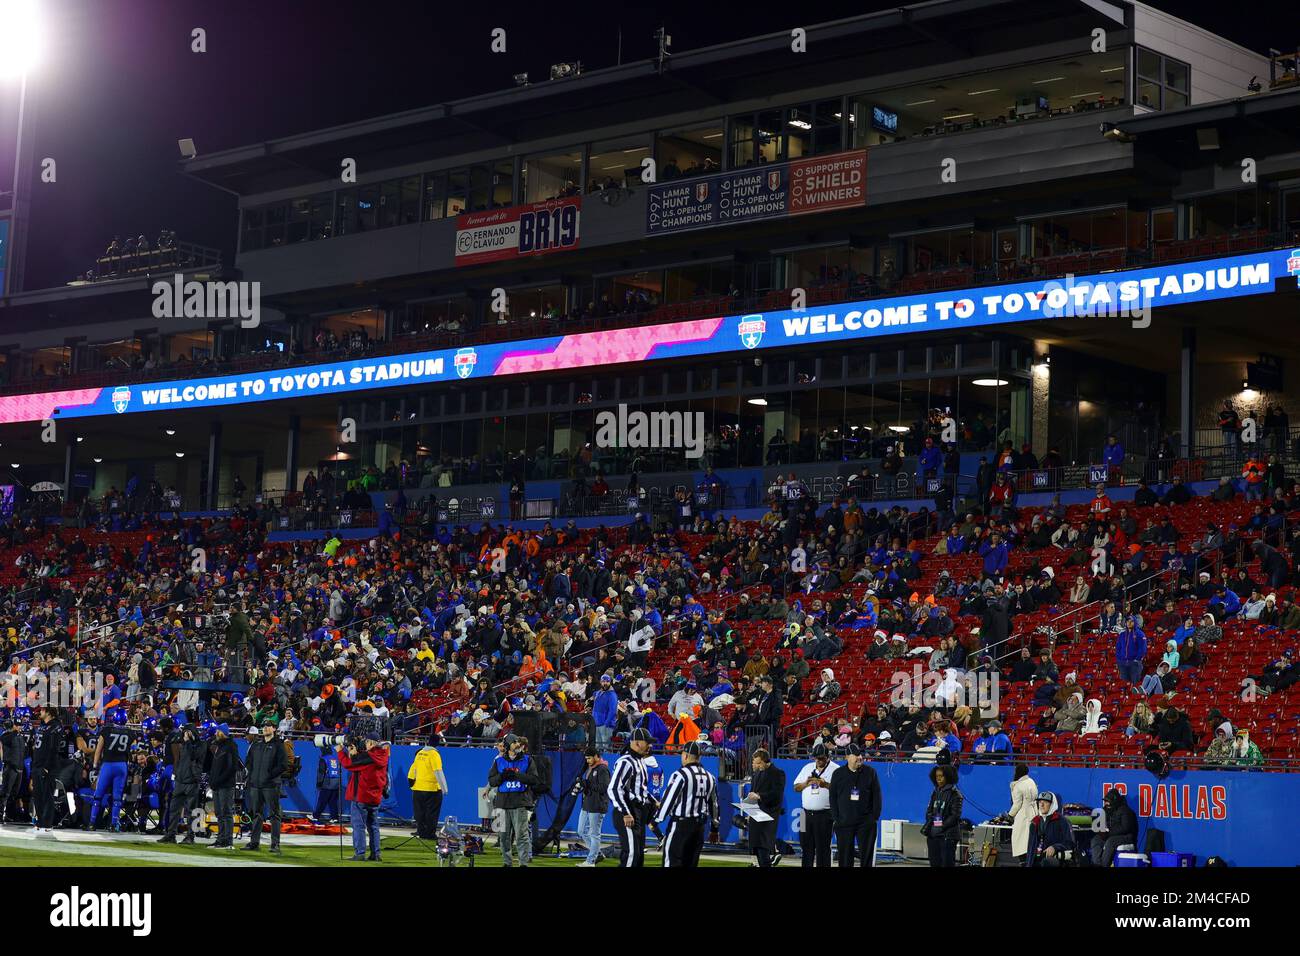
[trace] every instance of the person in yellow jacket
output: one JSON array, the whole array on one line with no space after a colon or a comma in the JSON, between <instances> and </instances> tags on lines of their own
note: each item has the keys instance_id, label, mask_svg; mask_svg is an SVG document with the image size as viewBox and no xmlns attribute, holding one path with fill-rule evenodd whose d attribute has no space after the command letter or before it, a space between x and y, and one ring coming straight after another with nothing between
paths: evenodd
<instances>
[{"instance_id":1,"label":"person in yellow jacket","mask_svg":"<svg viewBox=\"0 0 1300 956\"><path fill-rule=\"evenodd\" d=\"M435 746L442 741L438 734L434 732L426 746L422 747L416 754L408 774L408 781L411 786L417 837L424 840L436 839L442 803L448 788L441 757Z\"/></svg>"}]
</instances>

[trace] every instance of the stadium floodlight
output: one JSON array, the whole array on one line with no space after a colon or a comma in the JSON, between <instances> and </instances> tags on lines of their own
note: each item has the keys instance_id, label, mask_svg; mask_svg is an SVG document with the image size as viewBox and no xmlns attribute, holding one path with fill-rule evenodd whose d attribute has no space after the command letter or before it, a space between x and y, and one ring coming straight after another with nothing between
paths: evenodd
<instances>
[{"instance_id":1,"label":"stadium floodlight","mask_svg":"<svg viewBox=\"0 0 1300 956\"><path fill-rule=\"evenodd\" d=\"M44 46L44 30L38 0L1 0L0 5L0 79L23 77L33 71L40 61Z\"/></svg>"}]
</instances>

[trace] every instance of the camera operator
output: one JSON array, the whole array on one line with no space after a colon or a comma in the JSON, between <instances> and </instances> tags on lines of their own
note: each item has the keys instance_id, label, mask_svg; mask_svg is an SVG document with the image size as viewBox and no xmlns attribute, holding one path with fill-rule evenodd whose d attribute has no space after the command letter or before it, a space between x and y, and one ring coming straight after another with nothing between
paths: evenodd
<instances>
[{"instance_id":1,"label":"camera operator","mask_svg":"<svg viewBox=\"0 0 1300 956\"><path fill-rule=\"evenodd\" d=\"M181 844L194 845L195 837L190 822L193 810L199 804L202 782L201 777L204 754L204 748L192 725L184 724L170 735L165 745L172 767L173 792L167 811L168 824L164 836L159 839L160 843L177 843L176 834L179 828L184 827L186 832Z\"/></svg>"},{"instance_id":2,"label":"camera operator","mask_svg":"<svg viewBox=\"0 0 1300 956\"><path fill-rule=\"evenodd\" d=\"M271 855L281 855L280 842L282 817L280 805L280 784L287 767L286 753L283 743L277 736L277 722L272 718L265 718L262 723L262 737L249 744L246 759L247 770L246 797L252 817L248 845L243 849L256 852L260 847L263 822L269 819L271 823Z\"/></svg>"},{"instance_id":3,"label":"camera operator","mask_svg":"<svg viewBox=\"0 0 1300 956\"><path fill-rule=\"evenodd\" d=\"M512 848L522 867L527 867L531 861L532 841L530 822L535 799L534 789L542 782L536 771L534 759L526 752L526 739L509 733L503 740L503 751L494 758L488 777L488 785L498 790L494 799L494 808L504 810L504 827L499 837L504 867L513 867Z\"/></svg>"},{"instance_id":4,"label":"camera operator","mask_svg":"<svg viewBox=\"0 0 1300 956\"><path fill-rule=\"evenodd\" d=\"M389 744L378 740L373 734L368 734L361 746L354 739L347 739L346 748L339 749L339 758L343 766L350 773L344 797L351 803L350 815L354 850L353 861L368 860L377 862L381 860L378 810L388 785L387 769L390 755ZM367 840L369 840L369 857L365 856Z\"/></svg>"},{"instance_id":5,"label":"camera operator","mask_svg":"<svg viewBox=\"0 0 1300 956\"><path fill-rule=\"evenodd\" d=\"M233 607L226 626L225 641L228 663L228 679L234 683L246 683L245 671L248 648L252 640L251 625L241 602Z\"/></svg>"},{"instance_id":6,"label":"camera operator","mask_svg":"<svg viewBox=\"0 0 1300 956\"><path fill-rule=\"evenodd\" d=\"M210 849L233 849L233 815L236 778L241 765L237 747L229 735L229 726L223 722L217 726L211 746L207 774L214 801L214 813L218 822L217 839L210 845Z\"/></svg>"}]
</instances>

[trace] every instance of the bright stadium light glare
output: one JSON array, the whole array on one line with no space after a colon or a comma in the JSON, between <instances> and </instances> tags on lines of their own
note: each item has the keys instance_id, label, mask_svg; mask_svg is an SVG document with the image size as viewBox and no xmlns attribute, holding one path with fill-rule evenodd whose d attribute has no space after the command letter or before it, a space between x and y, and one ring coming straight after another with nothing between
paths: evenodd
<instances>
[{"instance_id":1,"label":"bright stadium light glare","mask_svg":"<svg viewBox=\"0 0 1300 956\"><path fill-rule=\"evenodd\" d=\"M44 30L37 0L0 0L0 80L25 76L39 64L44 45Z\"/></svg>"}]
</instances>

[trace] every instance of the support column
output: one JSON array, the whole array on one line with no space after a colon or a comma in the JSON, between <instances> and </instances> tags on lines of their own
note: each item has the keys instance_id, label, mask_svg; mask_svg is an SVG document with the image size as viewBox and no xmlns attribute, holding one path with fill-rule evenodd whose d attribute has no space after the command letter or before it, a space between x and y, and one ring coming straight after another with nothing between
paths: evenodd
<instances>
[{"instance_id":1,"label":"support column","mask_svg":"<svg viewBox=\"0 0 1300 956\"><path fill-rule=\"evenodd\" d=\"M1040 459L1050 449L1049 430L1050 404L1050 365L1046 360L1046 354L1039 354L1032 365L1031 374L1030 442L1033 450Z\"/></svg>"},{"instance_id":2,"label":"support column","mask_svg":"<svg viewBox=\"0 0 1300 956\"><path fill-rule=\"evenodd\" d=\"M75 453L76 443L75 437L68 439L65 446L64 479L63 479L65 503L71 501L72 483L76 465L76 457Z\"/></svg>"},{"instance_id":3,"label":"support column","mask_svg":"<svg viewBox=\"0 0 1300 956\"><path fill-rule=\"evenodd\" d=\"M1181 441L1180 458L1191 458L1195 450L1195 377L1196 355L1196 329L1188 327L1183 330L1180 377L1180 437Z\"/></svg>"},{"instance_id":4,"label":"support column","mask_svg":"<svg viewBox=\"0 0 1300 956\"><path fill-rule=\"evenodd\" d=\"M206 510L214 510L218 509L222 439L222 425L218 420L211 423L210 430L207 466L207 493L204 505Z\"/></svg>"},{"instance_id":5,"label":"support column","mask_svg":"<svg viewBox=\"0 0 1300 956\"><path fill-rule=\"evenodd\" d=\"M300 430L300 416L293 415L289 419L287 434L285 476L285 493L297 491L297 476L299 456Z\"/></svg>"}]
</instances>

